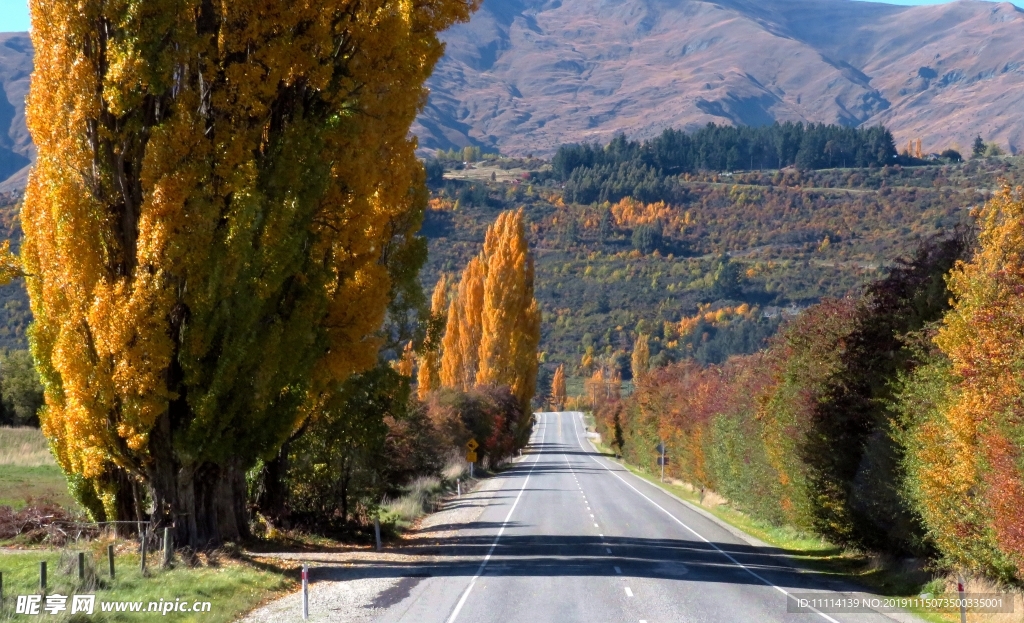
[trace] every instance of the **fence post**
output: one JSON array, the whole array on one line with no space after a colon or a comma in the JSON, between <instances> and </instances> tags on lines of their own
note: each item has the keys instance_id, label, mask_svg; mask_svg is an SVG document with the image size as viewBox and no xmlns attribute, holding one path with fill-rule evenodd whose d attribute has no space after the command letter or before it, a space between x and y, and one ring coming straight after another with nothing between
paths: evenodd
<instances>
[{"instance_id":1,"label":"fence post","mask_svg":"<svg viewBox=\"0 0 1024 623\"><path fill-rule=\"evenodd\" d=\"M303 620L308 620L309 616L308 587L308 564L304 563L302 570L302 614Z\"/></svg>"},{"instance_id":2,"label":"fence post","mask_svg":"<svg viewBox=\"0 0 1024 623\"><path fill-rule=\"evenodd\" d=\"M45 592L47 583L47 565L46 561L40 561L40 589Z\"/></svg>"},{"instance_id":3,"label":"fence post","mask_svg":"<svg viewBox=\"0 0 1024 623\"><path fill-rule=\"evenodd\" d=\"M164 540L163 565L165 568L170 567L173 555L173 545L169 527L165 527L163 536Z\"/></svg>"},{"instance_id":4,"label":"fence post","mask_svg":"<svg viewBox=\"0 0 1024 623\"><path fill-rule=\"evenodd\" d=\"M85 552L78 552L78 572L79 580L85 580Z\"/></svg>"},{"instance_id":5,"label":"fence post","mask_svg":"<svg viewBox=\"0 0 1024 623\"><path fill-rule=\"evenodd\" d=\"M115 575L114 547L113 544L107 546L107 551L109 574L111 579L114 579Z\"/></svg>"},{"instance_id":6,"label":"fence post","mask_svg":"<svg viewBox=\"0 0 1024 623\"><path fill-rule=\"evenodd\" d=\"M148 527L143 527L142 532L141 563L141 570L142 574L145 574L146 568Z\"/></svg>"}]
</instances>

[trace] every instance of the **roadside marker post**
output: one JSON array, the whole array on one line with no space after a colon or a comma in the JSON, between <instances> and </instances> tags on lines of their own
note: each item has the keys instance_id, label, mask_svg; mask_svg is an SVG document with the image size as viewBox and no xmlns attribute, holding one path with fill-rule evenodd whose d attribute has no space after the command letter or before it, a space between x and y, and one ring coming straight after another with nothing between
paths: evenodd
<instances>
[{"instance_id":1,"label":"roadside marker post","mask_svg":"<svg viewBox=\"0 0 1024 623\"><path fill-rule=\"evenodd\" d=\"M965 601L965 582L962 574L958 573L958 591L960 604L960 617L961 623L967 623Z\"/></svg>"},{"instance_id":2,"label":"roadside marker post","mask_svg":"<svg viewBox=\"0 0 1024 623\"><path fill-rule=\"evenodd\" d=\"M45 592L47 584L47 563L44 561L40 561L40 587L41 591Z\"/></svg>"},{"instance_id":3,"label":"roadside marker post","mask_svg":"<svg viewBox=\"0 0 1024 623\"><path fill-rule=\"evenodd\" d=\"M374 525L376 544L376 549L379 553L382 548L381 533L380 531L379 514L375 514L374 519Z\"/></svg>"},{"instance_id":4,"label":"roadside marker post","mask_svg":"<svg viewBox=\"0 0 1024 623\"><path fill-rule=\"evenodd\" d=\"M114 545L107 545L107 553L109 573L111 579L115 578L114 546Z\"/></svg>"},{"instance_id":5,"label":"roadside marker post","mask_svg":"<svg viewBox=\"0 0 1024 623\"><path fill-rule=\"evenodd\" d=\"M302 569L302 616L303 620L308 620L309 616L308 587L308 564L304 563Z\"/></svg>"},{"instance_id":6,"label":"roadside marker post","mask_svg":"<svg viewBox=\"0 0 1024 623\"><path fill-rule=\"evenodd\" d=\"M78 552L78 575L80 581L85 579L85 552Z\"/></svg>"},{"instance_id":7,"label":"roadside marker post","mask_svg":"<svg viewBox=\"0 0 1024 623\"><path fill-rule=\"evenodd\" d=\"M658 462L661 467L661 482L664 482L664 473L666 458L666 449L665 445L663 441L659 441L658 446L657 444L656 449L660 455Z\"/></svg>"}]
</instances>

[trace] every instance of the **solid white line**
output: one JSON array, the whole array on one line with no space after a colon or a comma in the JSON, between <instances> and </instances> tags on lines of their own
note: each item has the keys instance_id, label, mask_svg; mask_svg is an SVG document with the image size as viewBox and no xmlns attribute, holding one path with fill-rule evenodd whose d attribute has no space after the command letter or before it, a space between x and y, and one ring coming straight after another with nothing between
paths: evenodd
<instances>
[{"instance_id":1,"label":"solid white line","mask_svg":"<svg viewBox=\"0 0 1024 623\"><path fill-rule=\"evenodd\" d=\"M534 462L530 469L514 502L500 528L486 555L480 565L476 573L463 593L451 615L447 620L447 623L454 623L467 600L469 595L474 587L477 580L481 575L489 562L496 547L513 513L521 498L534 469L539 461L540 455L538 451ZM543 430L541 439L542 443L546 432L546 425Z\"/></svg>"},{"instance_id":2,"label":"solid white line","mask_svg":"<svg viewBox=\"0 0 1024 623\"><path fill-rule=\"evenodd\" d=\"M677 523L698 538L709 545L740 568L766 585L789 597L790 593L785 589L775 585L737 560L732 556L691 528L677 517L640 491L616 473L594 457L590 456L592 460L635 492L667 515ZM839 621L816 609L809 608L831 623L839 623ZM572 418L577 441L581 449L586 452L579 435L576 423L576 417Z\"/></svg>"},{"instance_id":3,"label":"solid white line","mask_svg":"<svg viewBox=\"0 0 1024 623\"><path fill-rule=\"evenodd\" d=\"M629 587L625 587L625 592L628 597L632 597L634 596L630 588Z\"/></svg>"}]
</instances>

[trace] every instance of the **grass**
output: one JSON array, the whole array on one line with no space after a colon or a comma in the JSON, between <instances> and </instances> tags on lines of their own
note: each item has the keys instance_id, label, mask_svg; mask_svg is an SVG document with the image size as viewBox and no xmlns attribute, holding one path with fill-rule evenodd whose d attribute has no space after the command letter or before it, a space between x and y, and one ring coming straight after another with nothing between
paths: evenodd
<instances>
[{"instance_id":1,"label":"grass","mask_svg":"<svg viewBox=\"0 0 1024 623\"><path fill-rule=\"evenodd\" d=\"M181 621L228 622L268 600L296 588L293 569L224 556L204 557L195 567L179 563L167 570L151 566L144 577L139 568L139 557L132 544L122 543L116 559L116 578L112 580L108 576L104 542L81 545L87 556L85 581L78 580L77 550L52 551L0 552L0 570L3 574L4 600L0 610L0 621L13 620L17 596L41 594L39 587L39 563L46 560L48 580L46 593L52 595L96 594L95 615L81 620L109 622L170 620ZM197 601L211 602L210 611L201 613L163 613L145 612L150 602L173 601L179 598L190 603ZM123 601L142 602L142 612L122 613L100 613L100 601ZM69 609L58 618L43 613L48 620L73 621Z\"/></svg>"},{"instance_id":2,"label":"grass","mask_svg":"<svg viewBox=\"0 0 1024 623\"><path fill-rule=\"evenodd\" d=\"M429 476L417 478L409 484L401 496L384 502L383 522L392 524L398 529L406 529L412 526L415 521L424 515L435 510L439 502L444 495L455 490L457 480L466 480L467 470L465 461L459 456L453 456L448 461L440 477Z\"/></svg>"},{"instance_id":3,"label":"grass","mask_svg":"<svg viewBox=\"0 0 1024 623\"><path fill-rule=\"evenodd\" d=\"M68 490L66 478L52 457L46 440L38 429L25 427L16 428L0 427L0 505L21 508L30 500L53 502L70 509L77 509L77 505Z\"/></svg>"},{"instance_id":4,"label":"grass","mask_svg":"<svg viewBox=\"0 0 1024 623\"><path fill-rule=\"evenodd\" d=\"M706 494L703 503L700 494L691 486L680 481L660 482L660 476L650 474L620 459L615 459L635 475L712 514L722 521L772 546L785 550L788 556L801 566L822 574L844 579L866 587L886 596L912 596L927 592L936 592L933 587L946 583L944 579L923 574L920 569L908 568L897 561L844 549L818 537L807 534L788 526L778 526L757 519L732 507L720 496ZM960 617L947 614L927 612L914 609L913 613L924 620L935 623L955 623ZM604 444L591 439L598 451L613 456L614 452ZM592 415L587 414L588 429L593 429ZM978 614L971 614L971 621L981 621Z\"/></svg>"}]
</instances>

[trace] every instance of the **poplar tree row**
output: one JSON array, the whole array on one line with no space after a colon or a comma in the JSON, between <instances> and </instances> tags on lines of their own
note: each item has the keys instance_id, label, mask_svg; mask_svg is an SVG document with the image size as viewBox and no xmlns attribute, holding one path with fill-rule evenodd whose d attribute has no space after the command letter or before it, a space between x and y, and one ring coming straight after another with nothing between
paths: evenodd
<instances>
[{"instance_id":1,"label":"poplar tree row","mask_svg":"<svg viewBox=\"0 0 1024 623\"><path fill-rule=\"evenodd\" d=\"M418 391L421 397L440 387L468 391L475 386L508 386L519 402L524 414L531 413L530 403L535 391L538 364L537 355L540 336L541 313L534 295L534 262L526 239L522 210L503 212L487 231L482 252L470 261L456 285L443 275L437 284L432 295L432 313L441 316L447 303L444 335L439 344L429 343L421 359L418 377Z\"/></svg>"}]
</instances>

